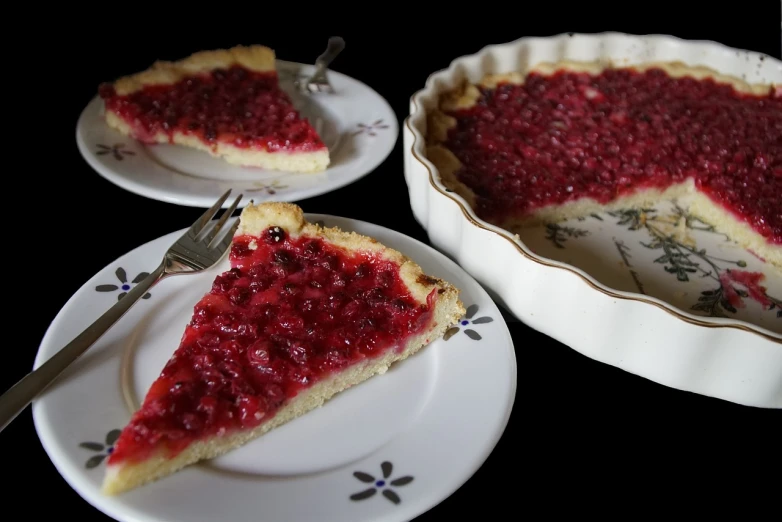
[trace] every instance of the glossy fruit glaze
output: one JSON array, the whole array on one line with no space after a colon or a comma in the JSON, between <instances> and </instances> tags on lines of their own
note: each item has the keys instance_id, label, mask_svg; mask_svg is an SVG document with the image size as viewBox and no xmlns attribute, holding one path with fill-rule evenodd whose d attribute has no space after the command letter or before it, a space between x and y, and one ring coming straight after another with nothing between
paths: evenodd
<instances>
[{"instance_id":1,"label":"glossy fruit glaze","mask_svg":"<svg viewBox=\"0 0 782 522\"><path fill-rule=\"evenodd\" d=\"M162 134L171 140L175 132L196 137L211 146L221 142L241 148L251 148L271 151L315 151L325 147L312 125L298 113L289 97L279 86L277 72L254 72L238 65L189 77L171 85L149 85L138 91L119 97L111 84L103 84L98 90L108 109L128 123L137 139L151 143L158 141L155 137Z\"/></svg>"},{"instance_id":2,"label":"glossy fruit glaze","mask_svg":"<svg viewBox=\"0 0 782 522\"><path fill-rule=\"evenodd\" d=\"M144 459L153 449L166 448L172 457L197 439L253 428L273 417L285 401L319 381L358 362L404 347L404 340L428 327L435 293L430 294L426 304L419 304L410 294L395 263L368 253L349 253L318 238L288 236L282 228L272 226L260 238L236 237L230 254L232 269L217 277L210 292L196 305L179 347L149 391L142 406L121 435L108 463Z\"/></svg>"},{"instance_id":3,"label":"glossy fruit glaze","mask_svg":"<svg viewBox=\"0 0 782 522\"><path fill-rule=\"evenodd\" d=\"M485 219L499 223L508 218L523 216L539 208L590 197L603 204L645 188L663 189L691 178L699 190L749 224L772 243L782 244L782 97L778 90L764 96L739 93L731 86L707 79L673 78L660 69L638 72L627 69L609 69L598 75L560 71L550 76L531 73L523 85L502 84L482 91L475 107L448 113L457 120L444 145L458 157L463 166L456 176L477 194L477 213Z\"/></svg>"}]
</instances>

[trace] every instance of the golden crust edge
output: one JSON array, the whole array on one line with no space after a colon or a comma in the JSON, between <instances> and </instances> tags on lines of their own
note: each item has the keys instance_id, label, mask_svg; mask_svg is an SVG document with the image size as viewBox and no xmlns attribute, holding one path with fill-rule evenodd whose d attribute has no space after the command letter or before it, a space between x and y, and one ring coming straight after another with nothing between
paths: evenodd
<instances>
[{"instance_id":1,"label":"golden crust edge","mask_svg":"<svg viewBox=\"0 0 782 522\"><path fill-rule=\"evenodd\" d=\"M228 143L217 141L214 146L210 146L195 136L176 131L170 137L161 131L153 137L153 142L166 144L171 143L201 151L230 164L241 166L250 166L286 172L309 173L317 173L324 172L329 166L331 161L329 148L325 147L320 150L290 153L286 151L272 152L264 150L248 149L243 149ZM114 113L106 110L105 119L107 125L124 135L135 139L135 135L130 125Z\"/></svg>"},{"instance_id":2,"label":"golden crust edge","mask_svg":"<svg viewBox=\"0 0 782 522\"><path fill-rule=\"evenodd\" d=\"M122 77L113 82L113 86L117 95L126 95L150 85L160 85L171 84L190 76L236 65L240 65L257 72L270 72L276 70L275 52L266 46L258 45L245 46L241 45L226 49L199 51L177 61L157 61L149 68L143 71Z\"/></svg>"},{"instance_id":3,"label":"golden crust edge","mask_svg":"<svg viewBox=\"0 0 782 522\"><path fill-rule=\"evenodd\" d=\"M548 75L561 71L584 73L596 75L608 69L626 69L641 72L656 68L660 69L673 78L691 77L697 80L710 79L718 83L730 85L739 92L756 95L767 95L776 85L772 83L751 83L731 75L725 74L704 65L689 65L679 61L653 61L636 64L625 64L617 60L583 61L562 60L557 62L540 62L524 70L505 73L486 74L477 84L465 83L440 95L440 103L443 110L453 110L472 107L480 94L476 86L492 88L502 83L522 84L529 73Z\"/></svg>"},{"instance_id":4,"label":"golden crust edge","mask_svg":"<svg viewBox=\"0 0 782 522\"><path fill-rule=\"evenodd\" d=\"M480 81L474 84L467 81L440 94L437 108L429 113L428 118L439 113L441 119L447 111L466 109L474 106L480 96L478 87L493 88L502 83L522 84L528 74L535 72L544 75L550 75L558 71L581 72L596 75L608 69L626 69L642 72L655 68L662 69L665 73L674 78L691 77L697 80L711 79L716 82L730 85L739 92L756 95L767 95L777 85L770 83L751 83L733 76L721 73L712 68L700 65L694 66L678 61L655 61L636 64L623 64L616 60L592 61L576 61L564 60L556 62L540 62L524 70L505 73L486 74ZM441 127L436 127L433 136L427 127L427 143L431 143L431 138L437 138L442 131Z\"/></svg>"},{"instance_id":5,"label":"golden crust edge","mask_svg":"<svg viewBox=\"0 0 782 522\"><path fill-rule=\"evenodd\" d=\"M441 297L459 294L459 290L450 283L441 279L427 275L419 265L402 253L384 245L376 239L353 232L347 232L335 227L325 227L305 221L303 210L297 205L285 202L267 202L247 205L242 211L236 236L244 235L257 236L270 226L280 226L293 236L320 237L332 244L349 251L372 252L399 265L401 277L417 301L423 304L431 291L436 289ZM459 307L464 310L463 305L459 302Z\"/></svg>"},{"instance_id":6,"label":"golden crust edge","mask_svg":"<svg viewBox=\"0 0 782 522\"><path fill-rule=\"evenodd\" d=\"M533 72L545 75L550 75L558 71L583 72L596 75L608 69L627 69L642 72L652 69L660 69L673 78L689 77L699 80L710 79L718 83L731 85L736 91L756 95L764 95L770 92L774 85L769 83L751 83L731 75L722 73L710 67L702 65L690 65L680 61L653 61L636 64L628 64L615 60L593 61L578 61L564 60L557 62L542 62L535 65L525 72L518 72L507 74L490 74L483 77L479 84L485 87L494 87L500 82L517 83L523 83L526 74Z\"/></svg>"}]
</instances>

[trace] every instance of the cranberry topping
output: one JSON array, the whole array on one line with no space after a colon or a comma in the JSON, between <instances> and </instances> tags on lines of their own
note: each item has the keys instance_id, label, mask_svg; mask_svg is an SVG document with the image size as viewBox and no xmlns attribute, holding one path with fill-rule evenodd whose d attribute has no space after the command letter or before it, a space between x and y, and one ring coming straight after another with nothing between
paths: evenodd
<instances>
[{"instance_id":1,"label":"cranberry topping","mask_svg":"<svg viewBox=\"0 0 782 522\"><path fill-rule=\"evenodd\" d=\"M500 223L511 216L523 215L541 207L589 197L603 203L644 188L664 188L692 178L698 188L772 242L782 244L782 99L779 95L755 96L736 92L733 87L710 80L671 77L659 68L640 73L627 69L611 69L598 74L559 72L549 77L531 73L523 85L502 84L492 89L483 89L475 107L449 113L458 120L445 144L464 164L456 176L477 194L477 213L484 219Z\"/></svg>"},{"instance_id":2,"label":"cranberry topping","mask_svg":"<svg viewBox=\"0 0 782 522\"><path fill-rule=\"evenodd\" d=\"M171 138L175 132L195 136L211 146L221 141L242 148L258 148L269 151L310 151L326 148L310 123L299 115L289 97L279 86L276 72L254 72L240 66L234 66L228 69L218 69L208 73L191 76L171 85L152 85L127 95L117 95L112 86L107 84L100 87L99 94L104 99L107 109L115 113L131 126L137 139L154 143L154 136L163 133Z\"/></svg>"},{"instance_id":3,"label":"cranberry topping","mask_svg":"<svg viewBox=\"0 0 782 522\"><path fill-rule=\"evenodd\" d=\"M413 299L399 275L398 265L369 253L348 253L315 237L290 238L280 227L271 227L260 238L236 237L230 254L232 269L216 277L211 291L195 307L193 317L184 334L181 344L149 391L142 406L121 436L108 462L142 459L161 442L172 457L196 439L244 428L252 428L273 417L286 400L331 374L362 360L377 357L392 349L402 349L404 339L423 330L429 323L436 292L432 292L424 306Z\"/></svg>"}]
</instances>

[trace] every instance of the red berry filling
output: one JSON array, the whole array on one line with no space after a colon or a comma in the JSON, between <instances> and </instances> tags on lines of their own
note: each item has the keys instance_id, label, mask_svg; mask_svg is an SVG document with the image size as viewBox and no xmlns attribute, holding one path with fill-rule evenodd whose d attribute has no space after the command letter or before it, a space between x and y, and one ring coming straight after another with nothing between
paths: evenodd
<instances>
[{"instance_id":1,"label":"red berry filling","mask_svg":"<svg viewBox=\"0 0 782 522\"><path fill-rule=\"evenodd\" d=\"M236 237L230 255L233 268L217 277L210 292L197 305L177 351L152 386L142 406L121 436L108 462L143 459L162 442L172 457L195 440L236 430L252 428L273 417L286 400L323 379L362 360L378 357L390 348L403 349L404 341L429 325L435 292L430 294L425 305L416 302L400 278L397 264L368 253L348 253L315 237L290 238L280 227L271 227L260 238Z\"/></svg>"},{"instance_id":2,"label":"red berry filling","mask_svg":"<svg viewBox=\"0 0 782 522\"><path fill-rule=\"evenodd\" d=\"M445 144L464 164L456 176L477 194L477 214L485 219L499 223L510 217L523 216L539 208L588 197L604 204L644 188L666 188L692 177L698 188L774 244L782 244L782 102L780 95L755 96L736 92L732 86L689 78L672 78L659 68L640 73L627 69L611 69L598 75L562 72L549 76L531 73L523 85L502 84L493 89L483 89L475 107L449 113L458 120Z\"/></svg>"},{"instance_id":3,"label":"red berry filling","mask_svg":"<svg viewBox=\"0 0 782 522\"><path fill-rule=\"evenodd\" d=\"M162 134L172 140L175 132L193 136L212 146L220 142L243 148L252 148L270 151L315 151L325 147L312 125L299 115L289 97L279 86L276 72L254 72L238 65L227 69L219 69L203 74L195 75L170 85L150 85L126 95L117 95L111 84L101 85L99 92L107 107L131 126L137 139L151 143L155 142L155 136Z\"/></svg>"}]
</instances>

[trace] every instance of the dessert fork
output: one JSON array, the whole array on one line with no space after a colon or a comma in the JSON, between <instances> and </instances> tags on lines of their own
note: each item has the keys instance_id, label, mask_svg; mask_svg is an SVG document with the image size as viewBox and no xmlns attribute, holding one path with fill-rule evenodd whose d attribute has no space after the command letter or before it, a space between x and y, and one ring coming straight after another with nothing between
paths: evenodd
<instances>
[{"instance_id":1,"label":"dessert fork","mask_svg":"<svg viewBox=\"0 0 782 522\"><path fill-rule=\"evenodd\" d=\"M227 221L242 198L241 193L214 225L209 227L214 217L230 194L230 189L192 225L166 252L159 266L78 336L36 369L27 375L0 397L0 432L9 424L68 367L84 353L104 334L154 285L168 276L201 272L217 264L228 250L239 223L238 219L221 235Z\"/></svg>"},{"instance_id":2,"label":"dessert fork","mask_svg":"<svg viewBox=\"0 0 782 522\"><path fill-rule=\"evenodd\" d=\"M333 93L334 89L328 80L327 73L328 67L331 63L345 47L344 39L340 37L331 37L328 42L326 51L317 58L315 62L316 69L313 75L303 83L298 81L296 82L296 86L301 90L305 92L322 92Z\"/></svg>"}]
</instances>

